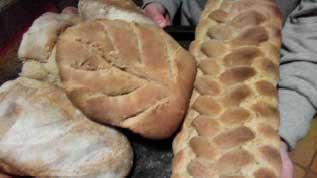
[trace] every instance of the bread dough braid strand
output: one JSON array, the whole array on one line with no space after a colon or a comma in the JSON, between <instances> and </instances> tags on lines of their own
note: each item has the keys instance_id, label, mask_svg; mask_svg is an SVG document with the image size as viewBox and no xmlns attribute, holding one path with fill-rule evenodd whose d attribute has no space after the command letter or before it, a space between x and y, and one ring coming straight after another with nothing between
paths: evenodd
<instances>
[{"instance_id":1,"label":"bread dough braid strand","mask_svg":"<svg viewBox=\"0 0 317 178\"><path fill-rule=\"evenodd\" d=\"M279 75L278 71L280 42L281 20L280 12L272 0L209 0L202 14L200 22L196 30L196 40L191 44L190 51L195 56L198 66L194 90L189 110L181 131L174 140L173 147L174 154L172 178L274 178L279 177L281 164L279 153L280 140L278 135L279 121L279 113L277 109L277 92L276 87Z\"/></svg>"}]
</instances>

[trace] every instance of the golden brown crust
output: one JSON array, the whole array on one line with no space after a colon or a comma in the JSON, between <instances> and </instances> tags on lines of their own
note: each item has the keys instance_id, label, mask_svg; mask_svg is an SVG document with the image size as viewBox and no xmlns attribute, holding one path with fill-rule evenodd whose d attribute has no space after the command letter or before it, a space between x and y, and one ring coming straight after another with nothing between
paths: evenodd
<instances>
[{"instance_id":1,"label":"golden brown crust","mask_svg":"<svg viewBox=\"0 0 317 178\"><path fill-rule=\"evenodd\" d=\"M190 108L184 122L182 130L176 137L173 144L173 149L175 156L173 163L173 172L172 177L193 178L272 178L279 178L281 164L279 152L279 139L277 130L279 126L279 114L277 108L277 93L276 88L278 77L281 19L278 9L272 1L254 0L209 0L201 16L201 20L196 30L196 40L190 45L190 51L195 57L198 64L195 86L191 100Z\"/></svg>"},{"instance_id":2,"label":"golden brown crust","mask_svg":"<svg viewBox=\"0 0 317 178\"><path fill-rule=\"evenodd\" d=\"M57 44L57 51L56 58L63 84L68 95L76 106L78 106L83 112L96 121L121 127L127 128L146 137L156 139L160 139L168 137L177 129L182 120L188 105L188 101L191 93L195 74L195 63L193 57L160 29L151 25L133 23L116 20L98 20L96 21L89 21L67 29L61 36Z\"/></svg>"}]
</instances>

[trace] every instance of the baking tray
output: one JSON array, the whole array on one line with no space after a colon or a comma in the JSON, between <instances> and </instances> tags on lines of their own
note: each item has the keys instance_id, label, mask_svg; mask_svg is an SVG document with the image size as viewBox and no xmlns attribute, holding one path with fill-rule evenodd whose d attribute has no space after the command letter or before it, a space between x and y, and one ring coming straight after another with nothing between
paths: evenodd
<instances>
[{"instance_id":1,"label":"baking tray","mask_svg":"<svg viewBox=\"0 0 317 178\"><path fill-rule=\"evenodd\" d=\"M10 9L2 10L2 15L0 13L0 32L2 31L2 37L0 33L0 83L16 78L21 70L22 64L17 57L17 50L23 33L37 16L46 11L59 11L56 8L46 4L42 7L33 4L34 7L28 7L38 9L38 12L34 14L30 14L22 8L20 4L13 4ZM134 150L134 162L133 167L128 178L169 178L171 174L172 156L173 158L172 149L172 142L175 135L168 139L157 141L149 140L141 137L126 130L118 129L127 136ZM181 44L184 48L188 48L189 44L194 38L194 28L187 26L173 26L163 29ZM26 19L22 19L16 14L24 14L24 17L29 17ZM9 16L13 17L12 21L8 20ZM4 27L8 31L4 32ZM5 23L6 27L1 26Z\"/></svg>"}]
</instances>

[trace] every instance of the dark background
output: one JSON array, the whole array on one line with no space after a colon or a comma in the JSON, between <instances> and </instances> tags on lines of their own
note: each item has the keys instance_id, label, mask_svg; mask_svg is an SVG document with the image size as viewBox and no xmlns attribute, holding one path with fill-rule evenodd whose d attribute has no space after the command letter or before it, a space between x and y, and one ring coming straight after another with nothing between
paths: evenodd
<instances>
[{"instance_id":1,"label":"dark background","mask_svg":"<svg viewBox=\"0 0 317 178\"><path fill-rule=\"evenodd\" d=\"M32 23L34 19L44 12L48 11L52 11L59 12L65 7L70 6L77 6L78 0L0 0L0 46L11 37L19 31L27 27ZM141 5L143 0L134 0L137 5Z\"/></svg>"}]
</instances>

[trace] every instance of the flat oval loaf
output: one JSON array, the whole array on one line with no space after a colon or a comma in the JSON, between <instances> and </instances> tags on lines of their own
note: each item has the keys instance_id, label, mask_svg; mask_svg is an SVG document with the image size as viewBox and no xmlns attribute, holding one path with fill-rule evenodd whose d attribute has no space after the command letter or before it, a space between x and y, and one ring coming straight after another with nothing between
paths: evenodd
<instances>
[{"instance_id":1,"label":"flat oval loaf","mask_svg":"<svg viewBox=\"0 0 317 178\"><path fill-rule=\"evenodd\" d=\"M117 20L97 20L93 21L88 21L69 28L61 35L57 43L56 52L56 59L64 87L69 97L75 105L81 109L87 116L99 122L130 129L134 132L151 139L161 139L166 138L173 134L182 121L188 105L193 85L196 69L193 57L176 42L162 30L154 26L145 24L139 24Z\"/></svg>"},{"instance_id":2,"label":"flat oval loaf","mask_svg":"<svg viewBox=\"0 0 317 178\"><path fill-rule=\"evenodd\" d=\"M23 78L7 82L0 87L0 169L6 173L21 176L52 177L115 178L123 178L127 176L132 165L133 157L132 149L127 139L120 133L112 128L101 126L91 121L80 111L72 105L63 90L50 84L31 79Z\"/></svg>"},{"instance_id":3,"label":"flat oval loaf","mask_svg":"<svg viewBox=\"0 0 317 178\"><path fill-rule=\"evenodd\" d=\"M173 162L172 178L280 178L281 161L279 153L280 141L278 134L279 122L279 115L277 107L277 92L276 87L278 79L279 54L280 44L281 18L279 10L272 0L209 0L202 14L199 24L196 29L196 39L191 45L190 50L199 65L190 106L181 131L174 140L173 149L175 156Z\"/></svg>"}]
</instances>

